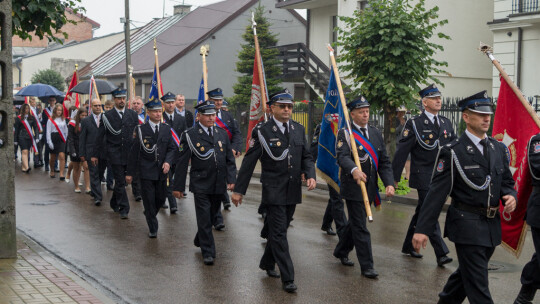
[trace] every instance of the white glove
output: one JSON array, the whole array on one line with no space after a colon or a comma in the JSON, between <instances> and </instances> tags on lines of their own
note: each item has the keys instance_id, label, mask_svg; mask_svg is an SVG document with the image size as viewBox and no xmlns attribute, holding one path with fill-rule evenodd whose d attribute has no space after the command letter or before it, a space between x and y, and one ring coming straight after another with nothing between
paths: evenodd
<instances>
[{"instance_id":1,"label":"white glove","mask_svg":"<svg viewBox=\"0 0 540 304\"><path fill-rule=\"evenodd\" d=\"M50 150L54 150L54 146L51 142L49 145Z\"/></svg>"},{"instance_id":2,"label":"white glove","mask_svg":"<svg viewBox=\"0 0 540 304\"><path fill-rule=\"evenodd\" d=\"M42 139L43 134L40 133L38 137L38 141L41 141Z\"/></svg>"},{"instance_id":3,"label":"white glove","mask_svg":"<svg viewBox=\"0 0 540 304\"><path fill-rule=\"evenodd\" d=\"M14 142L14 146L18 146L18 142Z\"/></svg>"},{"instance_id":4,"label":"white glove","mask_svg":"<svg viewBox=\"0 0 540 304\"><path fill-rule=\"evenodd\" d=\"M76 153L72 153L71 156L75 158L76 156L77 158L77 154Z\"/></svg>"}]
</instances>

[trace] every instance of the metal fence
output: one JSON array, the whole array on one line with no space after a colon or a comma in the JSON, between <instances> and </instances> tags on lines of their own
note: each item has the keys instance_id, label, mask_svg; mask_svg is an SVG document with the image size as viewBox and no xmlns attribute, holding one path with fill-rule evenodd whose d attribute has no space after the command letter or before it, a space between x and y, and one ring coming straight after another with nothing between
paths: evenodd
<instances>
[{"instance_id":1,"label":"metal fence","mask_svg":"<svg viewBox=\"0 0 540 304\"><path fill-rule=\"evenodd\" d=\"M322 120L322 116L324 109L324 102L311 102L307 103L297 102L294 105L292 119L305 126L307 138L311 138L315 128ZM450 120L456 132L461 133L460 126L462 119L461 111L456 103L464 97L448 97L443 99L441 111L438 113ZM244 148L249 124L249 105L238 104L229 109L238 122L244 139ZM370 125L376 127L382 132L384 132L384 113L380 113L372 111L370 115ZM540 98L530 97L528 99L529 103L537 113L540 112ZM421 112L421 104L419 103L416 108L406 115L409 117L413 116ZM492 98L492 101L496 108L497 98Z\"/></svg>"},{"instance_id":2,"label":"metal fence","mask_svg":"<svg viewBox=\"0 0 540 304\"><path fill-rule=\"evenodd\" d=\"M539 1L537 0L512 0L512 12L513 14L526 13L539 13L540 11L539 5Z\"/></svg>"}]
</instances>

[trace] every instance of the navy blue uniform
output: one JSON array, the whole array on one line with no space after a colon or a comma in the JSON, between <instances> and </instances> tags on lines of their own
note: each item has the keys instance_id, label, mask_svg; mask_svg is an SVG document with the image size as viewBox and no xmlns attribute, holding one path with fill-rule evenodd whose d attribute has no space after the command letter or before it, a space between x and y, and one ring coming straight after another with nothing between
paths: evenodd
<instances>
[{"instance_id":1,"label":"navy blue uniform","mask_svg":"<svg viewBox=\"0 0 540 304\"><path fill-rule=\"evenodd\" d=\"M509 169L505 146L490 137L487 146L487 159L473 143L466 133L459 138L441 148L434 174L426 200L431 203L424 205L420 211L415 232L428 235L434 231L437 224L439 215L448 195L452 197L452 203L447 212L444 236L455 243L456 251L459 261L459 267L450 277L443 290L439 295L441 303L462 303L467 296L470 303L493 303L488 286L488 262L495 249L501 242L501 228L499 211L499 202L503 196L508 195L516 196L512 175Z\"/></svg>"},{"instance_id":2,"label":"navy blue uniform","mask_svg":"<svg viewBox=\"0 0 540 304\"><path fill-rule=\"evenodd\" d=\"M423 113L408 120L405 125L401 134L402 136L397 146L392 164L392 168L395 182L399 182L403 168L407 160L409 153L411 154L411 168L409 186L418 190L418 204L410 223L406 235L402 248L402 253L409 253L413 251L412 244L412 239L417 222L418 216L426 197L431 179L439 147L448 143L456 137L451 122L444 116L438 115L439 121L439 126L434 125L424 112ZM433 232L427 234L438 258L447 255L449 251L441 236L441 231L438 222Z\"/></svg>"},{"instance_id":3,"label":"navy blue uniform","mask_svg":"<svg viewBox=\"0 0 540 304\"><path fill-rule=\"evenodd\" d=\"M163 116L163 121L167 123L175 132L179 139L183 132L187 129L186 118L175 111L170 115L164 111ZM176 198L172 194L173 183L172 183L175 171L175 165L173 162L171 165L171 169L168 174L169 178L169 185L167 188L166 198L168 199L171 210L171 212L175 212L177 209L177 205ZM175 150L178 151L178 149Z\"/></svg>"}]
</instances>

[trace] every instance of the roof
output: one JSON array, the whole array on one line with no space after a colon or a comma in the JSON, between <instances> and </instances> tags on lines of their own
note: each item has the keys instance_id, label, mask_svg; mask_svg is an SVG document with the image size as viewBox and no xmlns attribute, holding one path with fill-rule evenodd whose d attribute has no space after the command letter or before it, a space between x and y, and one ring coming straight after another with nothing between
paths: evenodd
<instances>
[{"instance_id":1,"label":"roof","mask_svg":"<svg viewBox=\"0 0 540 304\"><path fill-rule=\"evenodd\" d=\"M93 29L97 29L100 28L100 24L97 22L79 13L74 13L72 9L68 7L67 9L66 7L66 11L70 12L71 14L75 15L80 18L86 22L87 22L91 24Z\"/></svg>"},{"instance_id":2,"label":"roof","mask_svg":"<svg viewBox=\"0 0 540 304\"><path fill-rule=\"evenodd\" d=\"M259 1L257 0L227 0L205 6L201 6L185 15L176 15L161 19L157 19L144 26L131 36L131 61L134 68L134 75L149 74L153 73L154 63L154 56L147 56L153 53L153 39L156 38L161 71L165 69L194 48L199 47L202 42ZM123 40L80 71L80 77L87 77L91 75L108 77L125 75L125 43ZM190 30L181 31L182 35L178 34L183 27Z\"/></svg>"}]
</instances>

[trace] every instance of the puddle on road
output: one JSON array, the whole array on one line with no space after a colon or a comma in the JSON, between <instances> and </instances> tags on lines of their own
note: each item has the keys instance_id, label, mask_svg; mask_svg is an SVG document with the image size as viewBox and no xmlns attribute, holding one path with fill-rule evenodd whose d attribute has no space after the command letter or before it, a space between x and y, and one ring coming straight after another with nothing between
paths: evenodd
<instances>
[{"instance_id":1,"label":"puddle on road","mask_svg":"<svg viewBox=\"0 0 540 304\"><path fill-rule=\"evenodd\" d=\"M60 201L54 200L50 200L46 201L42 201L32 202L30 203L31 205L42 206L52 205L60 203Z\"/></svg>"}]
</instances>

